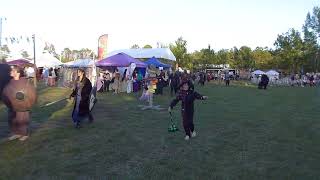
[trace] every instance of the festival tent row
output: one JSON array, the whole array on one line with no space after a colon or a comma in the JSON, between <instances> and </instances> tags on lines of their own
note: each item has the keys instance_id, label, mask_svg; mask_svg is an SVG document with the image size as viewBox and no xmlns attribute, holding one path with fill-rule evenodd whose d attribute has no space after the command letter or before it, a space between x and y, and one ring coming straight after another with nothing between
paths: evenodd
<instances>
[{"instance_id":1,"label":"festival tent row","mask_svg":"<svg viewBox=\"0 0 320 180\"><path fill-rule=\"evenodd\" d=\"M57 67L63 64L62 63L62 62L49 53L44 53L42 54L36 58L36 66L39 68L46 68ZM23 67L29 66L33 66L34 65L33 60L21 59L22 58L18 59L12 60L7 60L7 64L11 65L15 65Z\"/></svg>"},{"instance_id":2,"label":"festival tent row","mask_svg":"<svg viewBox=\"0 0 320 180\"><path fill-rule=\"evenodd\" d=\"M34 65L31 61L24 59L19 59L15 60L10 60L6 63L9 65L14 65L22 67L29 67Z\"/></svg>"},{"instance_id":3,"label":"festival tent row","mask_svg":"<svg viewBox=\"0 0 320 180\"><path fill-rule=\"evenodd\" d=\"M63 64L62 63L62 62L49 53L45 53L41 54L39 57L35 56L37 57L36 60L36 66L39 67L49 68L53 67L57 67Z\"/></svg>"},{"instance_id":4,"label":"festival tent row","mask_svg":"<svg viewBox=\"0 0 320 180\"><path fill-rule=\"evenodd\" d=\"M75 68L83 68L92 67L94 64L94 60L92 59L79 59L77 60L68 62L63 64L64 67Z\"/></svg>"},{"instance_id":5,"label":"festival tent row","mask_svg":"<svg viewBox=\"0 0 320 180\"><path fill-rule=\"evenodd\" d=\"M129 64L135 63L136 65L136 67L142 68L146 68L147 66L146 64L124 53L118 53L118 54L111 56L97 62L96 65L98 67L127 67L131 65Z\"/></svg>"},{"instance_id":6,"label":"festival tent row","mask_svg":"<svg viewBox=\"0 0 320 180\"><path fill-rule=\"evenodd\" d=\"M136 59L149 59L154 57L160 59L162 59L170 61L176 61L176 59L174 55L170 49L168 48L144 48L142 49L125 49L113 51L106 56L109 57L110 57L120 53L124 53Z\"/></svg>"}]
</instances>

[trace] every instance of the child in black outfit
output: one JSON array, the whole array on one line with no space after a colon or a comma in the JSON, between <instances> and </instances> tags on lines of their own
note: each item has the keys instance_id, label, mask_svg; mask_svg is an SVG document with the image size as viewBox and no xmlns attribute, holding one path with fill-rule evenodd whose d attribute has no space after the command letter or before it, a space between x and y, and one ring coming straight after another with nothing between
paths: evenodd
<instances>
[{"instance_id":1,"label":"child in black outfit","mask_svg":"<svg viewBox=\"0 0 320 180\"><path fill-rule=\"evenodd\" d=\"M198 93L194 91L194 87L191 81L185 81L180 85L180 89L179 93L176 98L172 101L168 110L170 113L172 109L180 100L182 101L181 108L181 112L183 120L183 125L186 133L185 140L189 140L191 138L189 137L194 137L196 136L196 132L194 130L193 118L194 110L194 102L196 99L205 100L209 98L207 96L203 96Z\"/></svg>"}]
</instances>

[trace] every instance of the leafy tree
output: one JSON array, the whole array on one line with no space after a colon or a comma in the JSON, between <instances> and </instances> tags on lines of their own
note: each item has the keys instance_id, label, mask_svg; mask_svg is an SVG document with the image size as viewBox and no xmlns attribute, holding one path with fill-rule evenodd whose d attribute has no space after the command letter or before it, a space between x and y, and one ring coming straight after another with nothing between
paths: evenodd
<instances>
[{"instance_id":1,"label":"leafy tree","mask_svg":"<svg viewBox=\"0 0 320 180\"><path fill-rule=\"evenodd\" d=\"M7 59L9 54L10 54L10 51L7 45L2 45L4 46L0 47L0 60L2 60L2 62L5 62L5 59Z\"/></svg>"},{"instance_id":2,"label":"leafy tree","mask_svg":"<svg viewBox=\"0 0 320 180\"><path fill-rule=\"evenodd\" d=\"M139 49L140 48L139 45L135 44L133 46L132 45L130 49Z\"/></svg>"},{"instance_id":3,"label":"leafy tree","mask_svg":"<svg viewBox=\"0 0 320 180\"><path fill-rule=\"evenodd\" d=\"M252 55L254 63L254 68L261 69L271 69L275 68L274 60L273 56L271 52L267 47L263 48L261 47L257 47L252 53Z\"/></svg>"},{"instance_id":4,"label":"leafy tree","mask_svg":"<svg viewBox=\"0 0 320 180\"><path fill-rule=\"evenodd\" d=\"M232 57L232 55L229 51L229 50L226 49L222 49L218 51L216 55L216 63L219 64L226 64L230 62Z\"/></svg>"},{"instance_id":5,"label":"leafy tree","mask_svg":"<svg viewBox=\"0 0 320 180\"><path fill-rule=\"evenodd\" d=\"M215 51L212 49L211 48L210 44L208 47L209 48L203 49L200 50L202 56L201 59L201 63L205 68L207 65L214 64L216 63Z\"/></svg>"},{"instance_id":6,"label":"leafy tree","mask_svg":"<svg viewBox=\"0 0 320 180\"><path fill-rule=\"evenodd\" d=\"M29 58L30 57L27 51L22 51L22 53L21 54L23 58Z\"/></svg>"},{"instance_id":7,"label":"leafy tree","mask_svg":"<svg viewBox=\"0 0 320 180\"><path fill-rule=\"evenodd\" d=\"M251 48L246 46L243 46L239 49L238 54L239 61L238 65L238 68L243 69L251 69L255 66L254 63L253 59L252 52Z\"/></svg>"},{"instance_id":8,"label":"leafy tree","mask_svg":"<svg viewBox=\"0 0 320 180\"><path fill-rule=\"evenodd\" d=\"M146 45L143 47L144 49L151 48L153 47L150 45Z\"/></svg>"},{"instance_id":9,"label":"leafy tree","mask_svg":"<svg viewBox=\"0 0 320 180\"><path fill-rule=\"evenodd\" d=\"M300 32L294 29L290 29L289 31L281 35L278 35L278 37L274 44L276 47L277 54L281 57L283 62L279 62L288 66L286 68L291 70L291 71L296 73L300 71L301 67L304 63L303 59L304 53L304 46L303 41L301 37Z\"/></svg>"},{"instance_id":10,"label":"leafy tree","mask_svg":"<svg viewBox=\"0 0 320 180\"><path fill-rule=\"evenodd\" d=\"M319 69L319 64L320 58L319 53L320 55L320 50L318 42L320 39L320 9L319 7L315 7L312 14L308 13L306 19L305 23L303 27L304 39L304 53L306 61L305 66L304 66L307 71L318 71Z\"/></svg>"},{"instance_id":11,"label":"leafy tree","mask_svg":"<svg viewBox=\"0 0 320 180\"><path fill-rule=\"evenodd\" d=\"M180 66L184 64L183 62L187 54L187 41L185 40L181 37L179 38L177 38L179 39L175 41L175 44L170 44L170 49L175 56L176 58L176 63Z\"/></svg>"},{"instance_id":12,"label":"leafy tree","mask_svg":"<svg viewBox=\"0 0 320 180\"><path fill-rule=\"evenodd\" d=\"M72 51L68 48L64 48L64 49L61 54L62 54L62 62L67 62L72 61Z\"/></svg>"},{"instance_id":13,"label":"leafy tree","mask_svg":"<svg viewBox=\"0 0 320 180\"><path fill-rule=\"evenodd\" d=\"M59 59L59 55L56 53L55 46L52 44L50 44L46 43L43 51L46 52L50 53L51 54L55 57Z\"/></svg>"}]
</instances>

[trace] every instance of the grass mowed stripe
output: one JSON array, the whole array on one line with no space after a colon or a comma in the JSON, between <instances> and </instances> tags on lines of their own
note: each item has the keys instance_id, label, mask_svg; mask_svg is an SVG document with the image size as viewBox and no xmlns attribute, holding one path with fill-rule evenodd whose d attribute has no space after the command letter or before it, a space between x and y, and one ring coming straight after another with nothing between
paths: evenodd
<instances>
[{"instance_id":1,"label":"grass mowed stripe","mask_svg":"<svg viewBox=\"0 0 320 180\"><path fill-rule=\"evenodd\" d=\"M182 125L179 105L174 108L173 114L180 131L173 133L168 133L167 129L169 125L169 114L164 111L142 110L137 106L144 103L138 101L138 94L123 94L119 95L105 94L98 94L99 100L93 112L96 121L92 124L84 123L84 128L78 130L73 128L70 117L72 105L67 102L43 110L35 106L36 111L32 120L44 125L49 118L51 122L66 122L55 126L41 126L40 129L46 127L45 131L35 131L27 142L8 142L0 144L0 167L1 177L19 179L28 177L34 179L53 177L61 177L72 179L90 177L105 177L117 179L233 179L309 179L319 177L318 164L320 157L319 129L320 125L319 120L320 114L316 107L320 106L318 89L312 88L271 88L266 91L255 88L236 85L229 88L211 84L204 87L196 87L196 91L210 97L207 101L199 101L195 103L196 112L194 118L198 137L188 142L183 140L184 134ZM52 99L42 100L41 104L64 97L69 92L53 89L49 91L44 90L40 91L42 97L52 97ZM172 98L166 90L164 97L155 96L155 104L167 108ZM0 117L5 116L1 110Z\"/></svg>"}]
</instances>

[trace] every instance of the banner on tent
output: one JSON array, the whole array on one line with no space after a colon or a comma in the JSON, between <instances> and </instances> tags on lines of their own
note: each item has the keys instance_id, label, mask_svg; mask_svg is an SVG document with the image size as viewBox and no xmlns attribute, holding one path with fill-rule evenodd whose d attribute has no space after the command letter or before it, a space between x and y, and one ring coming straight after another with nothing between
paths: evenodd
<instances>
[{"instance_id":1,"label":"banner on tent","mask_svg":"<svg viewBox=\"0 0 320 180\"><path fill-rule=\"evenodd\" d=\"M98 42L99 42L98 51L98 60L100 60L106 58L107 54L107 48L108 34L103 34L105 35L100 36Z\"/></svg>"}]
</instances>

